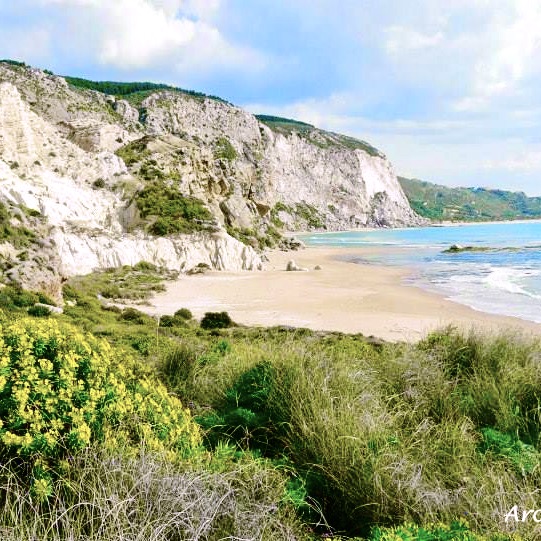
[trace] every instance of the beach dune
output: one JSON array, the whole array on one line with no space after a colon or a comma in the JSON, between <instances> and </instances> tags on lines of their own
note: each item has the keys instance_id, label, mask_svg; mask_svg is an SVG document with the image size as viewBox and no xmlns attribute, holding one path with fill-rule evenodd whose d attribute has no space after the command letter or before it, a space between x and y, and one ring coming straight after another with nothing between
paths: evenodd
<instances>
[{"instance_id":1,"label":"beach dune","mask_svg":"<svg viewBox=\"0 0 541 541\"><path fill-rule=\"evenodd\" d=\"M181 307L189 308L198 318L208 311L227 311L237 323L262 326L285 325L314 329L371 335L388 340L416 341L426 335L429 331L449 325L467 329L474 327L483 331L494 332L504 329L535 334L541 333L541 325L516 318L492 315L474 310L437 295L402 283L409 270L347 261L348 257L366 254L369 248L353 252L349 249L316 247L292 253L276 251L268 254L269 260L264 271L231 273L215 272L194 276L183 276L167 285L166 291L153 297L148 311L155 314L171 314ZM299 267L308 269L308 272L286 272L286 265L293 258ZM319 265L321 270L313 269Z\"/></svg>"}]
</instances>

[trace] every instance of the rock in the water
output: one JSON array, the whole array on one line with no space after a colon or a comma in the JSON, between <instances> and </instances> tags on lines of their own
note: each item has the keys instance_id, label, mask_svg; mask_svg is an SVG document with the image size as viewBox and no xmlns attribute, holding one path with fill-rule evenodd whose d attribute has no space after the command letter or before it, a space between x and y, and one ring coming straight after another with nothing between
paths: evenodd
<instances>
[{"instance_id":1,"label":"rock in the water","mask_svg":"<svg viewBox=\"0 0 541 541\"><path fill-rule=\"evenodd\" d=\"M320 265L316 265L314 268L314 270L318 271L323 269L322 268Z\"/></svg>"}]
</instances>

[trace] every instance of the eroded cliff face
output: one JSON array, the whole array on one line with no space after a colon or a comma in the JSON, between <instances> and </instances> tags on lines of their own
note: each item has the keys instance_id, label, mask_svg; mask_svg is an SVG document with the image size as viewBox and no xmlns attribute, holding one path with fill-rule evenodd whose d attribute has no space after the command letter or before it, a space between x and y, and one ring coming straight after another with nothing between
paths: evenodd
<instances>
[{"instance_id":1,"label":"eroded cliff face","mask_svg":"<svg viewBox=\"0 0 541 541\"><path fill-rule=\"evenodd\" d=\"M269 127L244 110L218 100L191 96L180 92L164 91L138 94L122 100L96 92L74 88L61 78L33 69L0 63L0 217L6 225L0 246L0 267L5 278L59 297L61 281L67 276L146 260L171 269L186 271L201 264L222 270L261 269L261 249L282 243L281 229L335 229L379 225L414 225L421 221L411 210L389 163L382 154L356 140L310 128L300 130ZM145 191L152 190L144 205L140 201ZM155 197L155 208L148 207Z\"/></svg>"},{"instance_id":2,"label":"eroded cliff face","mask_svg":"<svg viewBox=\"0 0 541 541\"><path fill-rule=\"evenodd\" d=\"M334 230L370 226L400 226L417 225L423 222L411 209L390 163L384 155L360 141L308 127L302 131L282 129L273 130L242 109L212 99L198 100L178 93L164 92L149 97L141 103L147 133L159 138L171 135L197 144L183 151L183 160L174 165L191 189L201 197L211 196L211 203L218 201L225 221L236 227L261 226L261 218L282 222L289 230L320 229ZM229 153L223 149L228 145Z\"/></svg>"}]
</instances>

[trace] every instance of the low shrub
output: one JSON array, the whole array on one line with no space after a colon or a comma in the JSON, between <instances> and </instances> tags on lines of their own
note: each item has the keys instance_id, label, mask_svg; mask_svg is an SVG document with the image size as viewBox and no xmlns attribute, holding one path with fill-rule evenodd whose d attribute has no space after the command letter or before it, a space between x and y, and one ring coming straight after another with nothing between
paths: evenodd
<instances>
[{"instance_id":1,"label":"low shrub","mask_svg":"<svg viewBox=\"0 0 541 541\"><path fill-rule=\"evenodd\" d=\"M145 335L140 335L142 336L137 336L132 338L131 344L133 348L143 356L146 357L149 355L152 347L153 341L149 336Z\"/></svg>"},{"instance_id":2,"label":"low shrub","mask_svg":"<svg viewBox=\"0 0 541 541\"><path fill-rule=\"evenodd\" d=\"M106 184L104 179L103 178L99 178L93 182L93 187L97 188L98 189L104 188Z\"/></svg>"},{"instance_id":3,"label":"low shrub","mask_svg":"<svg viewBox=\"0 0 541 541\"><path fill-rule=\"evenodd\" d=\"M141 271L146 271L157 272L158 270L157 266L152 263L145 261L141 261L134 265L133 268L134 270Z\"/></svg>"},{"instance_id":4,"label":"low shrub","mask_svg":"<svg viewBox=\"0 0 541 541\"><path fill-rule=\"evenodd\" d=\"M36 305L29 308L28 309L28 313L30 316L37 317L47 317L51 315L51 313L50 309L45 306Z\"/></svg>"},{"instance_id":5,"label":"low shrub","mask_svg":"<svg viewBox=\"0 0 541 541\"><path fill-rule=\"evenodd\" d=\"M151 318L142 312L134 308L129 307L124 309L119 316L121 320L130 322L134 324L140 325L144 325L150 322Z\"/></svg>"},{"instance_id":6,"label":"low shrub","mask_svg":"<svg viewBox=\"0 0 541 541\"><path fill-rule=\"evenodd\" d=\"M159 322L159 326L165 328L182 327L186 327L186 320L183 318L176 315L172 316L168 315L160 316Z\"/></svg>"},{"instance_id":7,"label":"low shrub","mask_svg":"<svg viewBox=\"0 0 541 541\"><path fill-rule=\"evenodd\" d=\"M193 315L191 311L189 309L185 308L181 308L174 313L174 317L175 316L179 317L185 320L189 320L193 319Z\"/></svg>"},{"instance_id":8,"label":"low shrub","mask_svg":"<svg viewBox=\"0 0 541 541\"><path fill-rule=\"evenodd\" d=\"M228 161L232 161L236 159L238 155L234 147L229 140L225 137L221 137L216 140L214 154L216 159L222 159Z\"/></svg>"},{"instance_id":9,"label":"low shrub","mask_svg":"<svg viewBox=\"0 0 541 541\"><path fill-rule=\"evenodd\" d=\"M490 452L504 459L508 459L519 475L526 475L532 472L541 465L541 455L534 446L526 444L515 436L508 434L504 434L499 431L492 428L485 428L481 430L483 438L480 451L484 453Z\"/></svg>"},{"instance_id":10,"label":"low shrub","mask_svg":"<svg viewBox=\"0 0 541 541\"><path fill-rule=\"evenodd\" d=\"M273 425L278 421L272 418L272 413L267 401L272 390L273 382L273 369L269 363L264 362L257 365L240 376L233 386L226 391L223 406L219 408L219 413L214 412L196 418L197 422L206 430L206 438L207 444L213 447L222 441L230 441L238 444L245 448L256 449L264 453L268 452L269 442L273 436Z\"/></svg>"},{"instance_id":11,"label":"low shrub","mask_svg":"<svg viewBox=\"0 0 541 541\"><path fill-rule=\"evenodd\" d=\"M202 319L200 324L201 328L208 330L212 329L216 329L227 328L235 325L227 312L207 312Z\"/></svg>"}]
</instances>

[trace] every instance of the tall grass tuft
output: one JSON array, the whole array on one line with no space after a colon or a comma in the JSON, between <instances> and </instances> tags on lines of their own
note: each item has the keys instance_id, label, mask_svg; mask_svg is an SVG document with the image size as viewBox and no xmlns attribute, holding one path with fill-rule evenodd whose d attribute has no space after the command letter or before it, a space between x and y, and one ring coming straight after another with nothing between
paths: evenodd
<instances>
[{"instance_id":1,"label":"tall grass tuft","mask_svg":"<svg viewBox=\"0 0 541 541\"><path fill-rule=\"evenodd\" d=\"M222 424L217 429L224 432L223 420L227 418L229 404L225 398L265 359L272 375L265 401L257 408L272 431L273 445L259 448L269 456L287 455L310 496L319 503L328 522L338 531L367 536L374 526L389 527L405 524L450 524L465 517L473 530L488 533L505 533L516 529L528 539L541 538L541 527L533 521L517 524L504 522L504 516L514 504L526 509L536 509L541 478L539 458L539 424L541 388L540 342L508 334L494 337L460 333L447 328L414 346L386 344L376 347L349 336L275 335L251 344L252 363L241 355L202 370L195 379L196 399L210 401ZM247 445L258 446L257 440L251 439ZM236 441L235 432L230 431L231 441ZM231 364L239 370L234 376ZM216 385L221 380L221 394Z\"/></svg>"}]
</instances>

